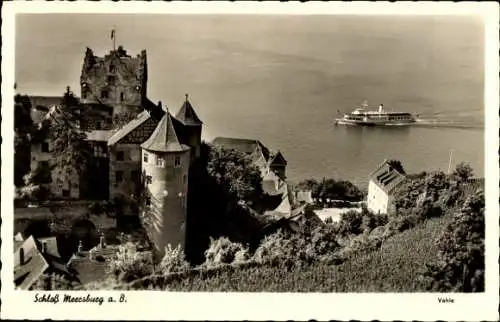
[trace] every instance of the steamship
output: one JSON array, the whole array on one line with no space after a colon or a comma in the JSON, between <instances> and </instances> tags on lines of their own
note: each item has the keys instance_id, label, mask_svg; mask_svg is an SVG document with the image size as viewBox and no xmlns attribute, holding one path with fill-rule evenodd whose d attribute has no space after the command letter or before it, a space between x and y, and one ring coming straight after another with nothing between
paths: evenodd
<instances>
[{"instance_id":1,"label":"steamship","mask_svg":"<svg viewBox=\"0 0 500 322\"><path fill-rule=\"evenodd\" d=\"M378 111L372 111L368 110L368 105L365 100L361 107L356 109L352 112L344 114L342 118L335 119L335 124L344 125L380 126L398 126L409 125L417 121L418 115L414 116L413 114L406 112L401 112L385 111L383 104L379 105Z\"/></svg>"}]
</instances>

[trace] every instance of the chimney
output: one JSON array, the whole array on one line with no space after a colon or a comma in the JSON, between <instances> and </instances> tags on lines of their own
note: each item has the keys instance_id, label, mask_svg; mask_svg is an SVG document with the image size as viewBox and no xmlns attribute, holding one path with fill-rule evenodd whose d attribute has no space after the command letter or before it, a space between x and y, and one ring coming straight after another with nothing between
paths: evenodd
<instances>
[{"instance_id":1,"label":"chimney","mask_svg":"<svg viewBox=\"0 0 500 322\"><path fill-rule=\"evenodd\" d=\"M20 265L24 265L25 259L24 253L24 249L21 247L19 250L19 255Z\"/></svg>"}]
</instances>

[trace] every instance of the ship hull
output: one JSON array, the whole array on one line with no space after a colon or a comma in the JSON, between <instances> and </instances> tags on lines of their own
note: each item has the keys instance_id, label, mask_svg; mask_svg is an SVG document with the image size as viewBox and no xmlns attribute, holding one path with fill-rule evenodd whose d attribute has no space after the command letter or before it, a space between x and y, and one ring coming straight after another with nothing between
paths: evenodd
<instances>
[{"instance_id":1,"label":"ship hull","mask_svg":"<svg viewBox=\"0 0 500 322\"><path fill-rule=\"evenodd\" d=\"M366 121L352 120L340 119L336 119L335 122L336 125L343 125L364 126L407 126L411 125L415 123L416 122L411 120L405 121L372 121L370 120Z\"/></svg>"}]
</instances>

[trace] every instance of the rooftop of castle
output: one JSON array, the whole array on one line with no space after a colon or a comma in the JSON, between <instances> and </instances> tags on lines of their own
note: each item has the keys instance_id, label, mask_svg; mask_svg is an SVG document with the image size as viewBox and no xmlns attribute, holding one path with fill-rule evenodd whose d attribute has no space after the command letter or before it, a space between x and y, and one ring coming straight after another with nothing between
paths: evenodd
<instances>
[{"instance_id":1,"label":"rooftop of castle","mask_svg":"<svg viewBox=\"0 0 500 322\"><path fill-rule=\"evenodd\" d=\"M176 115L175 118L187 126L199 126L203 124L201 120L198 117L191 104L188 99L188 94L185 94L185 100L181 108Z\"/></svg>"},{"instance_id":2,"label":"rooftop of castle","mask_svg":"<svg viewBox=\"0 0 500 322\"><path fill-rule=\"evenodd\" d=\"M188 146L180 144L172 122L171 116L169 112L167 111L160 121L150 137L140 146L147 150L155 152L181 152L189 150Z\"/></svg>"}]
</instances>

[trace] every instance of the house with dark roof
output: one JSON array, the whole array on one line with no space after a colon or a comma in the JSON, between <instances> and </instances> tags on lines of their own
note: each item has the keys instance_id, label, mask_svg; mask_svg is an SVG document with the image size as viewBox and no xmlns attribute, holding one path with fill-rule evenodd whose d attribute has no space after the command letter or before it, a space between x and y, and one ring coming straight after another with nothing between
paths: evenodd
<instances>
[{"instance_id":1,"label":"house with dark roof","mask_svg":"<svg viewBox=\"0 0 500 322\"><path fill-rule=\"evenodd\" d=\"M61 258L58 250L56 237L52 237L36 239L32 236L25 239L19 234L14 237L14 281L16 289L29 290L34 288L36 284L44 274L55 274L63 277L71 281L77 281L76 277L67 267Z\"/></svg>"},{"instance_id":2,"label":"house with dark roof","mask_svg":"<svg viewBox=\"0 0 500 322\"><path fill-rule=\"evenodd\" d=\"M375 213L388 213L392 206L394 191L400 184L406 180L406 176L391 165L388 160L384 160L384 162L377 167L369 176L369 181L367 203L367 208Z\"/></svg>"},{"instance_id":3,"label":"house with dark roof","mask_svg":"<svg viewBox=\"0 0 500 322\"><path fill-rule=\"evenodd\" d=\"M225 149L230 149L239 151L248 155L252 158L254 164L258 166L261 171L263 178L270 171L275 172L281 180L285 180L286 176L286 166L287 162L283 155L280 151L272 151L265 146L261 141L253 139L218 137L212 141L212 145Z\"/></svg>"}]
</instances>

